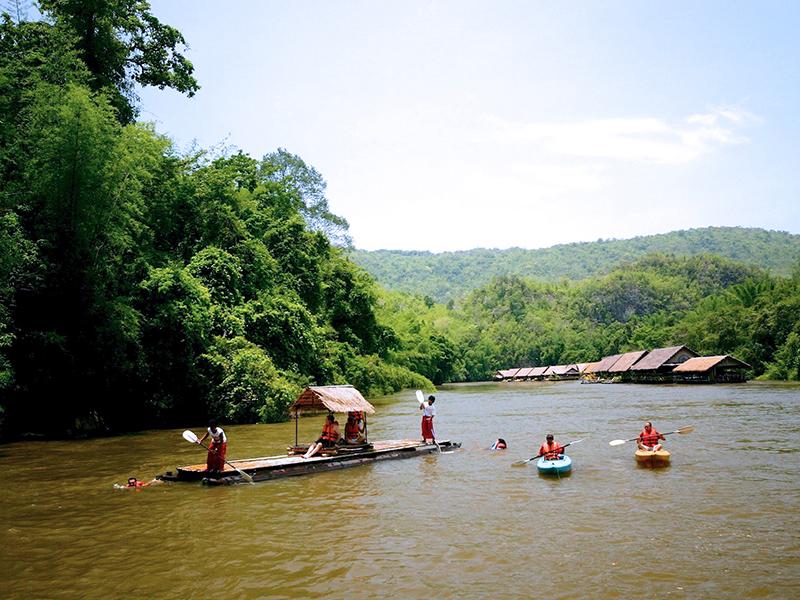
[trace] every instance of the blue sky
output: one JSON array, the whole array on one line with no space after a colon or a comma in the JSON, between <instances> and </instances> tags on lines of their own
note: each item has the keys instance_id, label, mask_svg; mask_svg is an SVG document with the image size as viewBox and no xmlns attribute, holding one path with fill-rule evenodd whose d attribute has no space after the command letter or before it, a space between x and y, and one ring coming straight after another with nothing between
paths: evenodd
<instances>
[{"instance_id":1,"label":"blue sky","mask_svg":"<svg viewBox=\"0 0 800 600\"><path fill-rule=\"evenodd\" d=\"M800 2L513 2L264 1L227 3L193 0L153 1L154 15L184 32L202 90L193 98L151 88L142 91L142 120L151 120L179 145L230 146L258 158L280 146L300 156L325 176L331 209L348 219L356 247L441 251L486 247L544 247L559 243L628 237L710 225L752 226L800 233L800 35Z\"/></svg>"}]
</instances>

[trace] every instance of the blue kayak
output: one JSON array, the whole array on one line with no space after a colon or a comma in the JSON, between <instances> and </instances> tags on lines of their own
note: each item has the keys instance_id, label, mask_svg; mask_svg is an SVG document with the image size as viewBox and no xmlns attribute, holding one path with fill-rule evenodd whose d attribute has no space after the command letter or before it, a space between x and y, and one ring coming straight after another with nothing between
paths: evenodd
<instances>
[{"instance_id":1,"label":"blue kayak","mask_svg":"<svg viewBox=\"0 0 800 600\"><path fill-rule=\"evenodd\" d=\"M559 475L571 472L572 462L568 455L561 455L559 459L553 460L547 460L543 457L536 462L539 474L546 474Z\"/></svg>"}]
</instances>

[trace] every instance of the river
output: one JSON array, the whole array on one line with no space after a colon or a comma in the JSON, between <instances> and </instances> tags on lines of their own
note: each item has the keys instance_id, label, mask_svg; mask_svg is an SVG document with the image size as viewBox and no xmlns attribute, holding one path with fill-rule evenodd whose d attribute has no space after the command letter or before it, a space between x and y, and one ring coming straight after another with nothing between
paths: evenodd
<instances>
[{"instance_id":1,"label":"river","mask_svg":"<svg viewBox=\"0 0 800 600\"><path fill-rule=\"evenodd\" d=\"M437 436L464 442L458 452L373 464L340 471L241 486L205 487L198 484L164 484L136 491L112 488L132 475L145 479L178 465L204 461L204 454L182 440L179 430L163 430L85 441L21 442L0 446L2 598L107 598L133 595L146 598L376 598L634 598L638 597L715 598L797 598L800 586L800 385L755 382L736 386L583 385L569 382L452 385L437 392ZM368 422L371 439L419 437L419 415L412 391L374 400L378 412ZM294 423L227 427L230 459L281 453L294 438ZM638 468L633 458L633 443L611 448L609 440L636 436L647 418L662 432L693 424L694 433L666 437L673 465L660 471ZM568 451L574 462L572 476L560 479L540 478L533 464L515 469L510 463L532 456L550 429L561 443L586 437ZM317 437L323 417L301 418L300 439ZM510 449L498 453L486 449L498 437L506 438Z\"/></svg>"}]
</instances>

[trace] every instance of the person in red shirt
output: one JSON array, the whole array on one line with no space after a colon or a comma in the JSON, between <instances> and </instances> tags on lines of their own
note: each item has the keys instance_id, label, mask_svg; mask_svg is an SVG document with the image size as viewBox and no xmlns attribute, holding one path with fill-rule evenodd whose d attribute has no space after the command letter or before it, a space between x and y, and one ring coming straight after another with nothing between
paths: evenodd
<instances>
[{"instance_id":1,"label":"person in red shirt","mask_svg":"<svg viewBox=\"0 0 800 600\"><path fill-rule=\"evenodd\" d=\"M649 451L658 451L662 449L662 445L658 442L665 439L664 435L660 433L653 427L651 422L647 421L644 425L644 427L637 440L637 445L640 450Z\"/></svg>"},{"instance_id":2,"label":"person in red shirt","mask_svg":"<svg viewBox=\"0 0 800 600\"><path fill-rule=\"evenodd\" d=\"M563 453L563 449L559 444L554 441L554 436L551 432L546 435L546 442L540 446L538 454L542 456L547 460L557 460Z\"/></svg>"}]
</instances>

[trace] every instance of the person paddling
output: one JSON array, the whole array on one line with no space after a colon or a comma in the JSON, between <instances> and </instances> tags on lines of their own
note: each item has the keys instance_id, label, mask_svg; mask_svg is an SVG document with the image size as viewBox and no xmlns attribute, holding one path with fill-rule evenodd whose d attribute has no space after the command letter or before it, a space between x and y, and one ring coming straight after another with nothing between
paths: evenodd
<instances>
[{"instance_id":1,"label":"person paddling","mask_svg":"<svg viewBox=\"0 0 800 600\"><path fill-rule=\"evenodd\" d=\"M435 397L431 394L428 398L427 403L420 404L419 409L423 411L422 416L421 426L423 442L428 443L435 443L435 436L433 420L436 415L436 408L434 407Z\"/></svg>"},{"instance_id":2,"label":"person paddling","mask_svg":"<svg viewBox=\"0 0 800 600\"><path fill-rule=\"evenodd\" d=\"M546 435L546 441L539 447L538 455L543 456L547 460L558 460L563 453L564 448L554 441L554 436L551 432Z\"/></svg>"},{"instance_id":3,"label":"person paddling","mask_svg":"<svg viewBox=\"0 0 800 600\"><path fill-rule=\"evenodd\" d=\"M227 438L222 428L218 426L216 420L213 419L209 421L207 432L196 442L201 445L209 436L212 442L209 444L207 458L207 471L210 473L221 473L224 471L227 446Z\"/></svg>"},{"instance_id":4,"label":"person paddling","mask_svg":"<svg viewBox=\"0 0 800 600\"><path fill-rule=\"evenodd\" d=\"M658 442L665 439L664 435L660 433L653 427L650 421L644 423L644 427L637 440L637 445L640 450L649 451L658 451L662 450L662 445Z\"/></svg>"}]
</instances>

